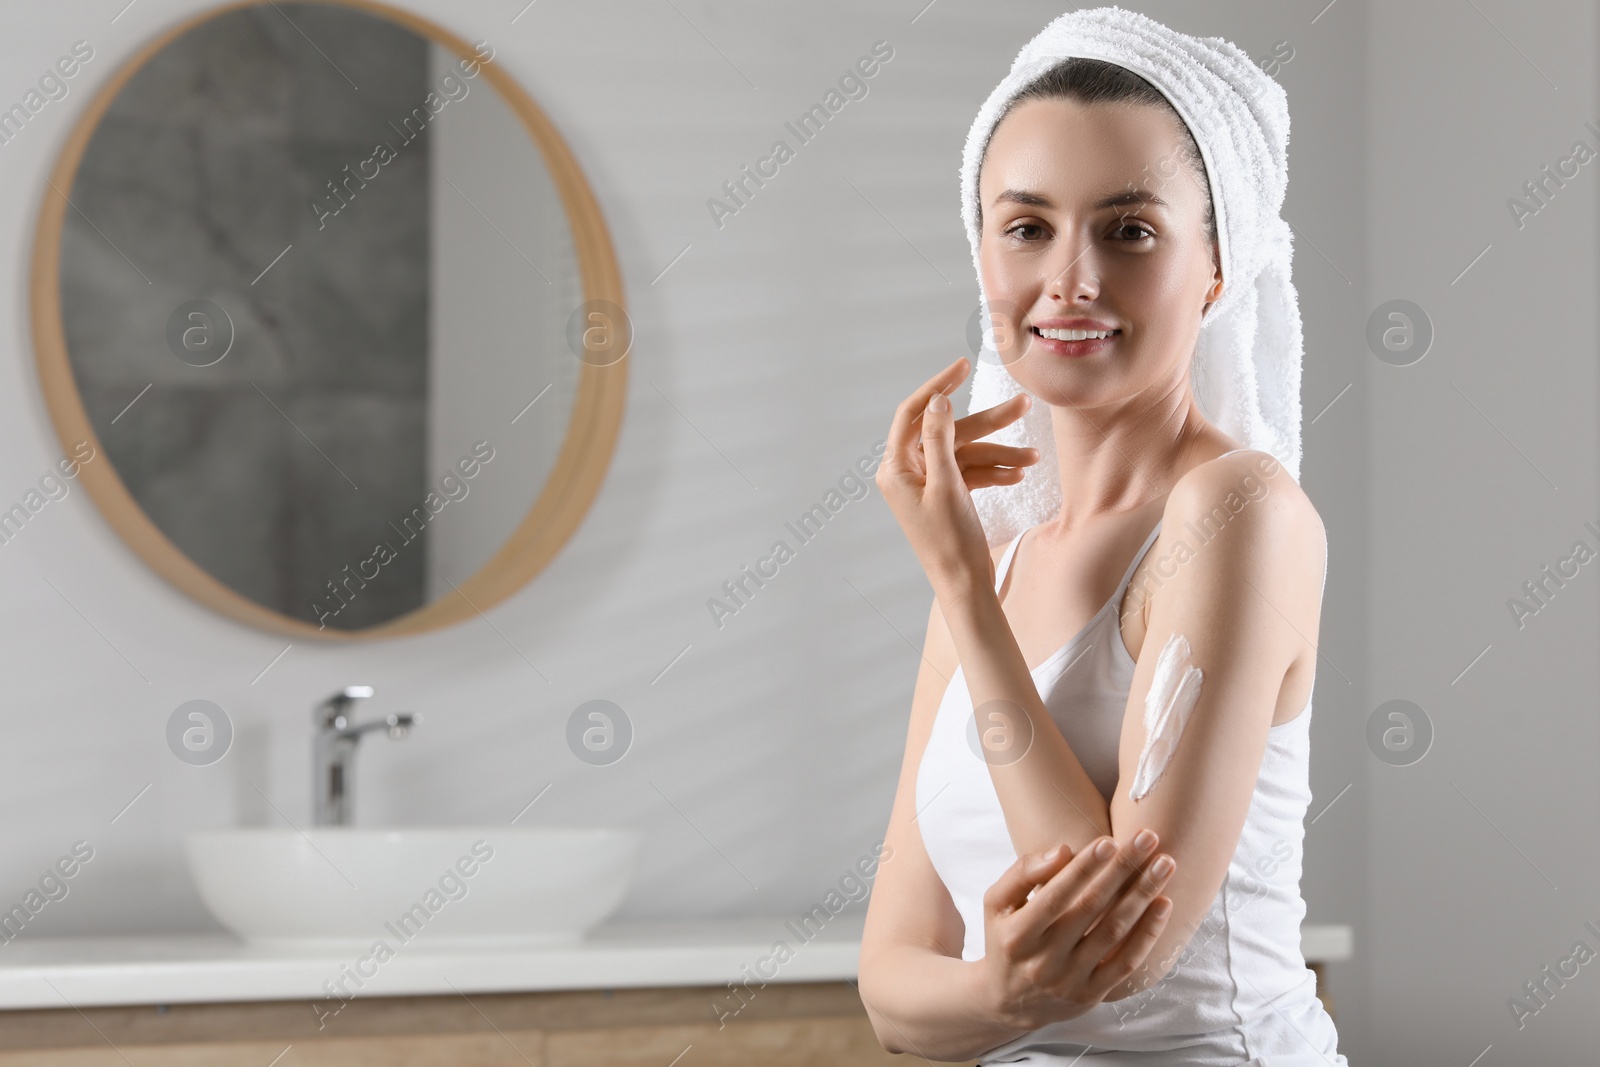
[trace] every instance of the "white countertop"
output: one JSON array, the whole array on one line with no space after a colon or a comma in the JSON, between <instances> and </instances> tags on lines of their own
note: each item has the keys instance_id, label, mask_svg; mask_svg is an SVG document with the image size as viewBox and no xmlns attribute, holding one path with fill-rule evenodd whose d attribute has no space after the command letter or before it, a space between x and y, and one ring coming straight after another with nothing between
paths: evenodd
<instances>
[{"instance_id":1,"label":"white countertop","mask_svg":"<svg viewBox=\"0 0 1600 1067\"><path fill-rule=\"evenodd\" d=\"M783 918L604 924L578 944L532 949L467 949L417 944L400 946L388 960L367 962L360 989L347 977L345 988L365 996L382 996L725 984L729 982L805 982L856 979L863 916L838 915L808 942ZM20 938L0 946L0 1009L301 999L319 1000L329 996L323 986L356 965L362 953L256 948L224 934L147 937ZM1350 927L1307 924L1302 931L1302 949L1309 962L1348 958L1351 948ZM789 947L791 958L780 963L773 951L780 940Z\"/></svg>"}]
</instances>

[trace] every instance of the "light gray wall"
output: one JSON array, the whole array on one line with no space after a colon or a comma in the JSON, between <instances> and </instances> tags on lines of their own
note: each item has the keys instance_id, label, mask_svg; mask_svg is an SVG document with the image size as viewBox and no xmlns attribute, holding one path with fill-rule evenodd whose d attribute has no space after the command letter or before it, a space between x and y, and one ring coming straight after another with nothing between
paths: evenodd
<instances>
[{"instance_id":1,"label":"light gray wall","mask_svg":"<svg viewBox=\"0 0 1600 1067\"><path fill-rule=\"evenodd\" d=\"M1507 1002L1583 942L1600 952L1596 898L1596 590L1594 567L1584 567L1519 629L1506 604L1582 540L1596 550L1596 437L1596 162L1589 162L1519 230L1506 203L1581 140L1600 150L1596 132L1596 11L1591 3L1441 5L1385 2L1372 4L1368 152L1369 307L1400 297L1422 306L1437 329L1434 347L1420 363L1400 369L1364 358L1350 333L1371 405L1369 456L1368 672L1371 705L1402 697L1422 706L1436 729L1433 750L1413 767L1395 768L1372 761L1356 787L1368 793L1369 921L1362 944L1370 963L1368 1040L1392 1063L1467 1064L1492 1044L1481 1064L1577 1063L1592 1059L1600 980L1591 962L1518 1030Z\"/></svg>"},{"instance_id":2,"label":"light gray wall","mask_svg":"<svg viewBox=\"0 0 1600 1067\"><path fill-rule=\"evenodd\" d=\"M362 753L361 823L506 822L549 785L521 822L613 821L649 830L643 871L623 917L788 912L808 907L881 836L894 785L930 590L870 479L849 480L906 391L959 352L977 293L956 202L961 141L979 103L1058 4L605 3L492 6L414 3L470 39L486 38L567 136L608 214L637 330L626 424L604 491L574 539L544 575L484 619L424 638L351 647L318 646L286 642L220 620L179 597L116 541L80 490L46 508L0 556L8 682L0 898L9 899L79 836L99 850L68 901L40 916L42 933L205 928L179 858L181 833L203 826L307 820L308 707L340 684L375 684L371 713L419 709L427 719L408 741ZM1505 1000L1568 952L1594 911L1595 612L1585 573L1518 632L1503 604L1578 539L1595 512L1594 213L1589 166L1518 233L1504 200L1568 150L1594 112L1594 15L1583 6L1334 3L1138 4L1181 30L1226 36L1263 61L1285 40L1296 53L1280 72L1294 116L1288 205L1306 333L1304 482L1330 530L1304 888L1312 921L1353 923L1357 958L1331 970L1344 1048L1352 1063L1468 1064L1573 1062L1600 980L1583 973L1518 1033ZM27 326L27 243L48 167L92 89L143 39L197 4L143 0L116 21L56 6L7 14L0 105L81 37L97 52L66 100L50 103L0 155L0 232L12 235L0 281L11 302L0 366L0 504L20 498L61 453L38 396ZM881 38L896 53L855 100L719 230L705 204ZM719 630L705 604L828 491L863 492ZM240 730L236 751L213 768L186 768L166 750L161 729L174 706L199 696L226 706ZM564 722L574 706L600 696L622 704L638 730L633 752L606 769L582 765L565 749ZM1370 309L1399 296L1426 308L1441 335L1425 360L1407 369L1379 364L1363 340ZM1364 739L1370 709L1399 696L1421 704L1437 728L1433 752L1410 768L1381 764Z\"/></svg>"}]
</instances>

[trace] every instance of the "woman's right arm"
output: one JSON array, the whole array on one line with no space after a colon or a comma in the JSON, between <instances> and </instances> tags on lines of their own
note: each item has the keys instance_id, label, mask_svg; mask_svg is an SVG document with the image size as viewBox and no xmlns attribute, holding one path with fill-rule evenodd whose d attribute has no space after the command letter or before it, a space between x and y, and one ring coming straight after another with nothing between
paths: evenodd
<instances>
[{"instance_id":1,"label":"woman's right arm","mask_svg":"<svg viewBox=\"0 0 1600 1067\"><path fill-rule=\"evenodd\" d=\"M868 905L859 960L859 992L878 1039L886 1050L943 1062L970 1059L1056 1019L1072 1018L1089 1010L1141 963L1163 928L1171 902L1155 895L1171 875L1155 878L1144 865L1155 860L1154 843L1138 854L1121 845L1109 860L1062 847L1051 856L1022 855L985 895L987 956L971 963L961 959L965 924L926 853L915 818L916 777L939 704L959 659L934 599L912 704L907 742L884 849Z\"/></svg>"}]
</instances>

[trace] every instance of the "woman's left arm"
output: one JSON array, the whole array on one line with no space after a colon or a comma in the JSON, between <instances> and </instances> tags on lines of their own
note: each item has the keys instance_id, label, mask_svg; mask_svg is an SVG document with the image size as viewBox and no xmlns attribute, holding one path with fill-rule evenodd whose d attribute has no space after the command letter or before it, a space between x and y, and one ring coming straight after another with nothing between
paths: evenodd
<instances>
[{"instance_id":1,"label":"woman's left arm","mask_svg":"<svg viewBox=\"0 0 1600 1067\"><path fill-rule=\"evenodd\" d=\"M1177 535L1157 563L1146 631L1129 694L1119 749L1119 779L1109 809L1114 836L1125 840L1146 826L1159 834L1162 848L1177 860L1177 868L1164 891L1173 901L1172 917L1142 969L1114 999L1156 983L1171 969L1215 900L1236 851L1254 793L1280 692L1294 660L1317 645L1327 551L1326 531L1308 496L1280 464L1257 451L1226 456L1197 468L1176 487L1166 506L1162 527ZM1161 653L1178 634L1188 642L1188 663L1199 670L1198 697L1166 758L1154 752L1142 780L1148 787L1136 800L1139 764L1146 746L1147 701ZM1149 787L1151 771L1161 771Z\"/></svg>"},{"instance_id":2,"label":"woman's left arm","mask_svg":"<svg viewBox=\"0 0 1600 1067\"><path fill-rule=\"evenodd\" d=\"M983 729L987 711L996 728L1013 731L1007 757L989 756L991 776L1017 853L1043 850L1065 840L1076 850L1107 833L1124 846L1145 826L1158 833L1161 849L1178 863L1163 893L1173 900L1173 914L1142 970L1106 999L1120 999L1160 981L1189 941L1214 900L1240 839L1282 683L1293 661L1317 635L1326 547L1322 524L1307 496L1281 466L1258 453L1239 453L1196 468L1173 489L1163 512L1163 529L1171 532L1150 584L1158 585L1130 689L1119 750L1119 782L1108 806L1043 707L992 589L975 582L945 586L940 600ZM1161 651L1175 634L1189 644L1186 662L1201 671L1197 699L1155 785L1137 801L1129 796L1145 741L1145 706ZM1202 544L1194 533L1203 530L1211 536Z\"/></svg>"}]
</instances>

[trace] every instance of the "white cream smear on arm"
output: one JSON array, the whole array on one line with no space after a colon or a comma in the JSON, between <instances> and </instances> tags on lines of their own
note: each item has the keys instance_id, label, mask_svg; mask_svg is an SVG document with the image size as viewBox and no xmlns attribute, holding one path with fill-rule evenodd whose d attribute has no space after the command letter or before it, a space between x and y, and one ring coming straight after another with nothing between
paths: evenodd
<instances>
[{"instance_id":1,"label":"white cream smear on arm","mask_svg":"<svg viewBox=\"0 0 1600 1067\"><path fill-rule=\"evenodd\" d=\"M1182 634L1173 633L1157 658L1154 677L1145 702L1143 717L1146 735L1130 789L1129 798L1136 801L1147 795L1160 779L1170 761L1200 693L1202 671L1192 664L1190 643Z\"/></svg>"}]
</instances>

